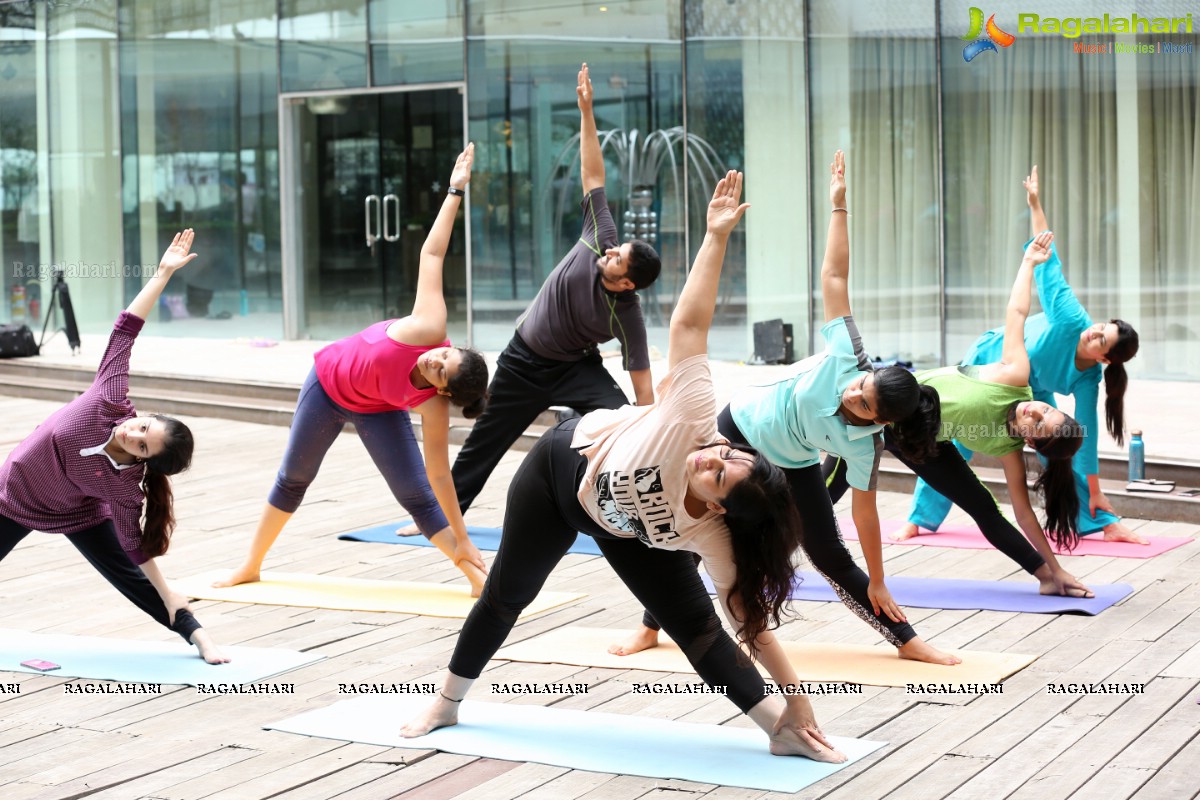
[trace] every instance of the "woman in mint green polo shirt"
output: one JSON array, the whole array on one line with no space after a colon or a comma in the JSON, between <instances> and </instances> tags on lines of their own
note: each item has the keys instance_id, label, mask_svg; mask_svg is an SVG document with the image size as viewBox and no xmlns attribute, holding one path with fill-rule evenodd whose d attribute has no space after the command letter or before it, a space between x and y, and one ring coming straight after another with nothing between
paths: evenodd
<instances>
[{"instance_id":1,"label":"woman in mint green polo shirt","mask_svg":"<svg viewBox=\"0 0 1200 800\"><path fill-rule=\"evenodd\" d=\"M1074 491L1071 459L1079 448L1084 434L1075 420L1047 403L1036 401L1028 384L1030 365L1022 334L1031 303L1031 284L1035 266L1048 260L1053 235L1046 231L1033 240L1026 251L1010 296L1000 362L979 366L951 366L919 373L916 380L937 390L942 405L938 455L922 464L912 464L899 452L896 456L930 485L968 513L991 543L1039 580L1041 593L1091 597L1091 591L1059 566L1046 538L1071 546L1077 541L1076 519L1079 503ZM972 450L1000 457L1016 518L1027 539L1005 519L992 495L966 463L951 440L959 441ZM1045 532L1031 504L1022 449L1027 443L1048 461L1034 488L1042 493L1046 510ZM845 488L835 471L829 486L834 503Z\"/></svg>"},{"instance_id":2,"label":"woman in mint green polo shirt","mask_svg":"<svg viewBox=\"0 0 1200 800\"><path fill-rule=\"evenodd\" d=\"M1146 540L1123 524L1100 487L1097 443L1099 438L1098 403L1099 386L1103 376L1107 429L1119 445L1124 435L1123 400L1128 380L1123 364L1137 354L1140 345L1137 331L1121 318L1095 324L1068 284L1054 244L1047 262L1035 270L1035 285L1045 313L1030 316L1024 327L1024 339L1031 365L1029 383L1035 399L1055 407L1055 394L1074 396L1074 414L1085 432L1083 444L1073 461L1075 491L1080 501L1077 525L1080 536L1102 531L1105 540L1147 544ZM936 531L950 510L950 501L919 480L907 526L894 536L908 539L923 529ZM1003 329L994 329L980 336L961 363L980 366L1000 359ZM1039 199L1037 165L1024 181L1034 235L1049 228ZM959 442L959 450L969 462L972 452Z\"/></svg>"},{"instance_id":3,"label":"woman in mint green polo shirt","mask_svg":"<svg viewBox=\"0 0 1200 800\"><path fill-rule=\"evenodd\" d=\"M821 331L827 350L798 364L795 376L771 385L742 389L718 418L718 432L729 441L748 443L782 469L789 482L792 498L803 524L803 549L816 570L831 584L845 604L897 648L901 657L941 664L958 664L959 658L940 651L920 639L891 595L885 582L875 488L886 427L891 444L915 463L935 455L938 426L938 398L935 390L920 387L909 370L896 366L873 372L851 312L848 292L849 246L845 195L844 158L839 150L831 167L830 198L833 207L821 276L825 321ZM835 453L848 468L850 484L854 487L853 513L870 575L859 567L843 543L821 471L820 452ZM609 648L614 654L628 654L657 644L657 623L646 613L642 628L627 641Z\"/></svg>"}]
</instances>

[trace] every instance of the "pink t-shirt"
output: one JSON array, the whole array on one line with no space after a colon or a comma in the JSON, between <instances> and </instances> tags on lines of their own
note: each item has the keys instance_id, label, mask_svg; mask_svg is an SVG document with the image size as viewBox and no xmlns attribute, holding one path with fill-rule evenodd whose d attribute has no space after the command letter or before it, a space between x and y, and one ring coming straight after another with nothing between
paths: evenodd
<instances>
[{"instance_id":1,"label":"pink t-shirt","mask_svg":"<svg viewBox=\"0 0 1200 800\"><path fill-rule=\"evenodd\" d=\"M435 387L420 389L413 386L410 376L418 358L429 350L450 345L449 339L437 345L419 346L398 342L387 335L387 328L396 320L386 320L375 324L360 332L329 345L317 352L314 357L317 376L322 387L333 401L347 410L362 413L380 413L417 407L436 394Z\"/></svg>"},{"instance_id":2,"label":"pink t-shirt","mask_svg":"<svg viewBox=\"0 0 1200 800\"><path fill-rule=\"evenodd\" d=\"M581 506L596 523L616 536L637 538L650 547L699 553L720 595L725 598L736 577L729 531L721 514L707 510L701 518L692 518L684 508L687 492L686 461L689 454L718 439L716 400L706 354L701 354L681 361L658 385L656 404L590 412L579 421L571 445L588 458L588 467L577 494Z\"/></svg>"}]
</instances>

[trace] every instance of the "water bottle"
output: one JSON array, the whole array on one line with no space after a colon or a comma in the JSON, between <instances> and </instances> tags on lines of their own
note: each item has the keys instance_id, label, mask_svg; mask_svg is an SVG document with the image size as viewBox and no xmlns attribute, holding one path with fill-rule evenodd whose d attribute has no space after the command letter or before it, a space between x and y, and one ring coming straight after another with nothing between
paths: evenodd
<instances>
[{"instance_id":1,"label":"water bottle","mask_svg":"<svg viewBox=\"0 0 1200 800\"><path fill-rule=\"evenodd\" d=\"M244 317L248 316L249 310L248 293L246 289L242 289L240 292L240 316Z\"/></svg>"},{"instance_id":2,"label":"water bottle","mask_svg":"<svg viewBox=\"0 0 1200 800\"><path fill-rule=\"evenodd\" d=\"M1128 472L1129 481L1144 479L1145 473L1144 444L1142 438L1142 432L1134 429L1131 433L1131 439L1129 443Z\"/></svg>"}]
</instances>

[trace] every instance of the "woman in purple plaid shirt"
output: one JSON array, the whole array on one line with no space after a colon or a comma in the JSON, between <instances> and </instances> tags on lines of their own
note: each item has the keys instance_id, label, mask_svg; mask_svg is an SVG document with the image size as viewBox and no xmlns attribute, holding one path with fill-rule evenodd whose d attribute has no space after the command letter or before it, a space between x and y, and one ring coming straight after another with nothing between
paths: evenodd
<instances>
[{"instance_id":1,"label":"woman in purple plaid shirt","mask_svg":"<svg viewBox=\"0 0 1200 800\"><path fill-rule=\"evenodd\" d=\"M197 256L189 251L195 234L189 229L176 236L162 258L157 271L118 319L92 385L85 393L50 416L12 451L0 470L0 561L32 530L64 535L119 592L148 614L198 648L205 661L215 664L229 661L188 609L187 598L171 590L154 559L166 553L174 523L172 491L168 477L189 467L193 449L192 433L180 420L159 416L138 416L127 396L130 352L137 335L172 274Z\"/></svg>"}]
</instances>

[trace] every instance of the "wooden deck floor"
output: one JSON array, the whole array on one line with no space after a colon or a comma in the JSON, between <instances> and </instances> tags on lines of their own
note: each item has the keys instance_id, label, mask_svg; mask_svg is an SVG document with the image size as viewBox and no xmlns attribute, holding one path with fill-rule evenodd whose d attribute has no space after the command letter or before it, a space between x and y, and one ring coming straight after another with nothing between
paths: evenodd
<instances>
[{"instance_id":1,"label":"wooden deck floor","mask_svg":"<svg viewBox=\"0 0 1200 800\"><path fill-rule=\"evenodd\" d=\"M0 796L6 800L88 798L252 799L515 798L630 800L655 796L717 800L784 797L763 792L313 739L261 730L261 725L337 701L339 681L422 682L436 680L448 661L460 622L403 615L196 602L196 614L222 643L318 650L328 658L277 679L297 684L295 696L201 696L192 687L166 687L160 696L66 696L61 677L0 673L0 683L20 683L20 694L0 694ZM888 748L794 796L806 798L1099 798L1193 798L1200 794L1200 612L1200 546L1193 544L1148 560L1067 558L1067 567L1089 582L1130 582L1136 594L1098 617L913 609L908 613L921 634L940 646L1038 654L1035 664L1006 681L1000 695L913 696L900 689L865 688L864 694L814 698L818 718L828 733L887 740ZM388 579L457 581L457 572L433 549L339 542L332 533L396 519L396 505L354 436L343 436L334 446L304 505L269 556L269 569ZM180 526L165 569L175 577L235 564L243 552L283 451L286 429L197 418L195 468L175 481ZM169 641L171 637L126 603L59 537L32 535L0 565L0 628ZM589 694L545 699L486 697L702 722L748 724L724 698L632 696L630 683L695 678L601 669L495 662L485 676L490 680L587 682ZM632 626L640 609L601 558L569 555L551 577L548 589L587 592L587 599L518 624L512 642L564 625ZM986 579L1018 578L1016 566L993 551L887 547L888 574ZM803 603L781 632L782 638L876 644L877 637L840 605ZM56 405L1 397L0 453L6 453ZM479 524L499 524L506 484L522 455L508 455L469 517ZM1145 683L1143 695L1057 695L1046 692L1048 682ZM1195 538L1195 526L1134 520L1143 533ZM883 516L902 516L908 498L882 494Z\"/></svg>"}]
</instances>

